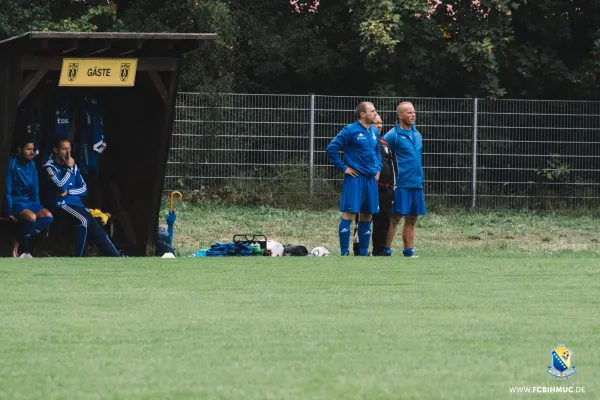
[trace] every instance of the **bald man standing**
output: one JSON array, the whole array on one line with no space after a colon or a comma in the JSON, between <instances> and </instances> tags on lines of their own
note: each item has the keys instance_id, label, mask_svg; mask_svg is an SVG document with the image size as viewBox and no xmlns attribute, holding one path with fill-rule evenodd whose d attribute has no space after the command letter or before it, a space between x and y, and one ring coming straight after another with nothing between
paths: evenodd
<instances>
[{"instance_id":1,"label":"bald man standing","mask_svg":"<svg viewBox=\"0 0 600 400\"><path fill-rule=\"evenodd\" d=\"M373 125L376 114L374 106L371 102L361 102L356 109L357 121L343 128L327 147L326 152L331 163L344 173L344 177L340 207L342 214L338 230L339 235L341 256L349 255L349 248L351 232L351 223L354 219L356 214L359 213L358 232L361 256L367 256L370 242L372 214L379 212L378 186L377 182L382 166L378 131ZM340 151L344 151L344 161L340 155Z\"/></svg>"},{"instance_id":2,"label":"bald man standing","mask_svg":"<svg viewBox=\"0 0 600 400\"><path fill-rule=\"evenodd\" d=\"M414 257L414 246L415 228L418 216L426 214L426 209L423 189L424 173L422 165L422 159L423 143L421 133L415 128L416 114L413 104L409 102L402 102L397 107L398 119L395 125L384 137L391 149L396 154L398 171L391 222L384 251L386 255L391 255L391 245L399 222L404 218L404 223L402 229L402 235L404 248L402 253L406 257Z\"/></svg>"}]
</instances>

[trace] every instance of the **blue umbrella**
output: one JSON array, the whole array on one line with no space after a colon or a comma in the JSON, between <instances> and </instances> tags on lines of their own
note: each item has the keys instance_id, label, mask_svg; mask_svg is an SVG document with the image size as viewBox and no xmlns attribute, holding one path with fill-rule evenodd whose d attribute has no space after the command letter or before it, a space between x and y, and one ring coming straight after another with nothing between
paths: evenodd
<instances>
[{"instance_id":1,"label":"blue umbrella","mask_svg":"<svg viewBox=\"0 0 600 400\"><path fill-rule=\"evenodd\" d=\"M173 227L176 219L176 215L175 211L173 207L173 199L176 194L179 198L179 200L182 200L182 194L179 192L175 191L170 194L170 202L169 213L167 217L166 216L166 221L168 225L168 232L169 244L172 248L173 236Z\"/></svg>"}]
</instances>

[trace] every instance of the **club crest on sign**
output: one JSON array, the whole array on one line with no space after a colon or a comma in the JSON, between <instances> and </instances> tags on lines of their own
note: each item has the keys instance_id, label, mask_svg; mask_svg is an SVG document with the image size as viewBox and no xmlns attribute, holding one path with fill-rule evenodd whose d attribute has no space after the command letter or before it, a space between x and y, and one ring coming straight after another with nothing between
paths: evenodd
<instances>
[{"instance_id":1,"label":"club crest on sign","mask_svg":"<svg viewBox=\"0 0 600 400\"><path fill-rule=\"evenodd\" d=\"M120 75L119 73L120 80L124 82L127 81L130 75L131 63L121 63L120 68Z\"/></svg>"},{"instance_id":2,"label":"club crest on sign","mask_svg":"<svg viewBox=\"0 0 600 400\"><path fill-rule=\"evenodd\" d=\"M69 63L68 68L67 79L72 82L73 81L77 78L79 66L79 63Z\"/></svg>"},{"instance_id":3,"label":"club crest on sign","mask_svg":"<svg viewBox=\"0 0 600 400\"><path fill-rule=\"evenodd\" d=\"M552 363L547 368L547 372L551 375L557 379L567 379L577 371L576 367L572 364L573 362L572 351L564 345L560 345L551 351L551 359Z\"/></svg>"}]
</instances>

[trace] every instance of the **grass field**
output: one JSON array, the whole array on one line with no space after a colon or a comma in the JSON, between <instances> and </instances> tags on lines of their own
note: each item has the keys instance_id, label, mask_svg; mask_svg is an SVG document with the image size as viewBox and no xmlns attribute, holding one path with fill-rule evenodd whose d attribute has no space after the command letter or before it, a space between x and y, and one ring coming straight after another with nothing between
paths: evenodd
<instances>
[{"instance_id":1,"label":"grass field","mask_svg":"<svg viewBox=\"0 0 600 400\"><path fill-rule=\"evenodd\" d=\"M585 386L586 394L571 397L596 399L600 397L600 283L597 258L489 258L425 257L409 260L399 258L287 258L72 260L63 259L3 260L0 269L0 316L2 355L0 362L0 399L153 399L157 398L232 399L500 399L529 396L509 394L510 386ZM567 381L556 381L544 371L550 360L550 349L564 343L571 348L578 372ZM562 394L542 396L549 399L570 397Z\"/></svg>"},{"instance_id":2,"label":"grass field","mask_svg":"<svg viewBox=\"0 0 600 400\"><path fill-rule=\"evenodd\" d=\"M505 211L481 212L447 211L443 213L431 213L419 220L415 246L419 254L431 256L508 256L581 256L600 257L600 215L567 215L563 214ZM174 244L185 254L208 247L216 241L231 241L234 233L262 233L283 243L303 244L310 250L316 246L324 245L335 254L339 254L337 230L340 214L335 210L318 211L296 210L286 210L264 207L230 206L212 204L192 205L178 202ZM397 255L401 250L401 241L399 235L393 247ZM161 215L167 215L166 208Z\"/></svg>"},{"instance_id":3,"label":"grass field","mask_svg":"<svg viewBox=\"0 0 600 400\"><path fill-rule=\"evenodd\" d=\"M600 399L600 225L597 217L507 212L479 213L457 212L450 214L432 214L422 219L417 235L418 260L395 257L337 257L128 259L5 259L0 262L0 399L499 399L540 397L536 394L510 394L510 387L572 386L585 388L586 394L545 394L541 398ZM324 244L337 254L336 211L309 212L233 206L178 204L175 243L185 254L219 240L231 240L232 233L261 232L287 243L300 243L310 247ZM567 381L556 381L544 371L551 361L550 351L560 343L570 347L578 372Z\"/></svg>"}]
</instances>

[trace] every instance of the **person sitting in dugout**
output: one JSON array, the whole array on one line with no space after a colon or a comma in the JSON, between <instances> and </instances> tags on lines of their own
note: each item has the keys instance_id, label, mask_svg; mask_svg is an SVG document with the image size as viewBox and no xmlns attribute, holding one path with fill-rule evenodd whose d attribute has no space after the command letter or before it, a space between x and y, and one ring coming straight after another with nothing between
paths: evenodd
<instances>
[{"instance_id":1,"label":"person sitting in dugout","mask_svg":"<svg viewBox=\"0 0 600 400\"><path fill-rule=\"evenodd\" d=\"M53 148L53 155L44 165L42 170L44 202L52 211L57 221L65 221L75 228L75 257L83 257L87 243L91 240L106 256L118 257L122 256L116 248L98 222L84 205L82 200L87 192L87 187L79 169L71 155L71 144L69 140L64 138L58 138Z\"/></svg>"},{"instance_id":2,"label":"person sitting in dugout","mask_svg":"<svg viewBox=\"0 0 600 400\"><path fill-rule=\"evenodd\" d=\"M34 141L32 137L26 136L19 141L16 155L9 158L3 209L5 214L14 222L18 222L17 242L21 252L20 258L31 258L29 243L31 238L45 229L53 220L53 216L40 202L38 172L34 162L35 152Z\"/></svg>"}]
</instances>

